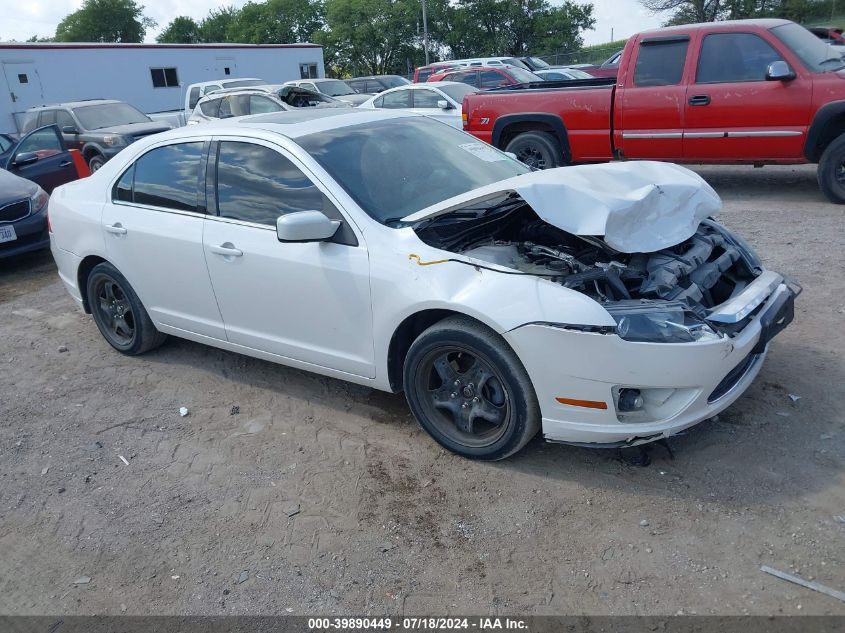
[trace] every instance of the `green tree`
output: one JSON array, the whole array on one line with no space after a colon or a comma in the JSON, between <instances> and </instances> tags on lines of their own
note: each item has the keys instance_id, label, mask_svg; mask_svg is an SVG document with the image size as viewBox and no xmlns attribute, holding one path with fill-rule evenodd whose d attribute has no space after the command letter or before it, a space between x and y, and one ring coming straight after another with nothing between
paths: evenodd
<instances>
[{"instance_id":1,"label":"green tree","mask_svg":"<svg viewBox=\"0 0 845 633\"><path fill-rule=\"evenodd\" d=\"M224 43L229 41L228 31L238 18L239 10L231 6L211 10L208 14L199 24L199 33L200 41L206 43Z\"/></svg>"},{"instance_id":2,"label":"green tree","mask_svg":"<svg viewBox=\"0 0 845 633\"><path fill-rule=\"evenodd\" d=\"M230 41L260 44L265 43L285 43L310 41L314 33L323 26L324 5L321 1L307 0L268 0L260 3L249 2L243 7L226 32Z\"/></svg>"},{"instance_id":3,"label":"green tree","mask_svg":"<svg viewBox=\"0 0 845 633\"><path fill-rule=\"evenodd\" d=\"M133 0L85 0L81 8L65 17L57 26L55 40L62 42L74 41L87 42L142 42L147 29L157 26L154 21L143 15L143 6L139 5Z\"/></svg>"},{"instance_id":4,"label":"green tree","mask_svg":"<svg viewBox=\"0 0 845 633\"><path fill-rule=\"evenodd\" d=\"M830 17L835 7L834 0L640 0L644 6L656 13L670 13L665 25L672 25L723 20L765 17L775 17L788 19L798 22L806 22L824 20Z\"/></svg>"},{"instance_id":5,"label":"green tree","mask_svg":"<svg viewBox=\"0 0 845 633\"><path fill-rule=\"evenodd\" d=\"M199 26L192 18L185 16L180 16L173 19L163 31L156 38L157 42L162 43L196 43L200 41L200 31Z\"/></svg>"}]
</instances>

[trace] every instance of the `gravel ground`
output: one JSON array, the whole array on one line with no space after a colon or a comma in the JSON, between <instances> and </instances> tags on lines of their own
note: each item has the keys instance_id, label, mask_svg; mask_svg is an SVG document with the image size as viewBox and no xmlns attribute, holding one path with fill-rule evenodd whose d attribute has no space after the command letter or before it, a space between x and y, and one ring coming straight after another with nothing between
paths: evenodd
<instances>
[{"instance_id":1,"label":"gravel ground","mask_svg":"<svg viewBox=\"0 0 845 633\"><path fill-rule=\"evenodd\" d=\"M773 269L790 274L804 285L794 323L772 343L770 356L755 384L730 410L671 442L674 460L662 446L650 448L651 466L630 466L616 451L583 449L534 441L514 459L492 464L470 462L441 451L413 422L402 395L391 395L171 338L165 346L141 358L126 358L108 348L89 317L78 312L59 283L49 253L0 265L0 614L328 614L332 613L669 614L845 614L844 603L759 572L764 564L845 590L845 525L834 518L845 514L845 433L842 410L845 295L845 208L827 204L817 189L812 167L765 168L707 167L699 170L725 198L721 220L745 236Z\"/></svg>"}]
</instances>

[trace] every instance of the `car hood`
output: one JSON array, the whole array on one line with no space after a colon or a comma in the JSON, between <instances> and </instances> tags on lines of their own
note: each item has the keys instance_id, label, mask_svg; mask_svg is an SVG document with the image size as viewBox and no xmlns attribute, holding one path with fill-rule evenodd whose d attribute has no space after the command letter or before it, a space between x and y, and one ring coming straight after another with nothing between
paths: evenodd
<instances>
[{"instance_id":1,"label":"car hood","mask_svg":"<svg viewBox=\"0 0 845 633\"><path fill-rule=\"evenodd\" d=\"M135 136L141 135L144 136L159 132L170 130L172 126L168 124L159 122L143 122L141 123L135 123L96 129L90 131L96 133L104 133L120 135Z\"/></svg>"},{"instance_id":2,"label":"car hood","mask_svg":"<svg viewBox=\"0 0 845 633\"><path fill-rule=\"evenodd\" d=\"M359 105L370 99L372 95L364 94L356 94L352 95L343 95L332 98L349 103L355 105Z\"/></svg>"},{"instance_id":3,"label":"car hood","mask_svg":"<svg viewBox=\"0 0 845 633\"><path fill-rule=\"evenodd\" d=\"M17 176L0 168L0 206L16 201L33 196L38 190L38 185L31 181Z\"/></svg>"},{"instance_id":4,"label":"car hood","mask_svg":"<svg viewBox=\"0 0 845 633\"><path fill-rule=\"evenodd\" d=\"M618 251L629 253L657 251L680 243L693 235L701 221L721 208L721 202L715 191L699 176L686 168L673 164L647 161L566 167L528 173L479 188L441 202L403 218L406 223L431 218L509 193L516 193L546 222L574 235L602 237L608 245Z\"/></svg>"}]
</instances>

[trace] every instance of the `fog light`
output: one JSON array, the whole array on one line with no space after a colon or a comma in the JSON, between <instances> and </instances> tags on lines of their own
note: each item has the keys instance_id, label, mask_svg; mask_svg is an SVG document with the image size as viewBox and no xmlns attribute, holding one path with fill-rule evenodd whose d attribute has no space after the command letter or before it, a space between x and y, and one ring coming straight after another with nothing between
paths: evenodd
<instances>
[{"instance_id":1,"label":"fog light","mask_svg":"<svg viewBox=\"0 0 845 633\"><path fill-rule=\"evenodd\" d=\"M644 405L644 400L639 389L624 388L619 390L618 403L618 410L622 412L627 412L636 411L642 409Z\"/></svg>"}]
</instances>

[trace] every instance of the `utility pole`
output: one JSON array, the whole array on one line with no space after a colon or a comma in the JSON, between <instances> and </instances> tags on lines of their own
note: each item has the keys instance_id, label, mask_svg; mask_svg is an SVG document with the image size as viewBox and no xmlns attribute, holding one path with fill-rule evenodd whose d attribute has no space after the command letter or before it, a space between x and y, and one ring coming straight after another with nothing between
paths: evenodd
<instances>
[{"instance_id":1,"label":"utility pole","mask_svg":"<svg viewBox=\"0 0 845 633\"><path fill-rule=\"evenodd\" d=\"M429 55L429 36L427 20L427 9L426 0L421 0L422 6L422 15L423 21L424 39L425 63L428 66L430 62Z\"/></svg>"}]
</instances>

